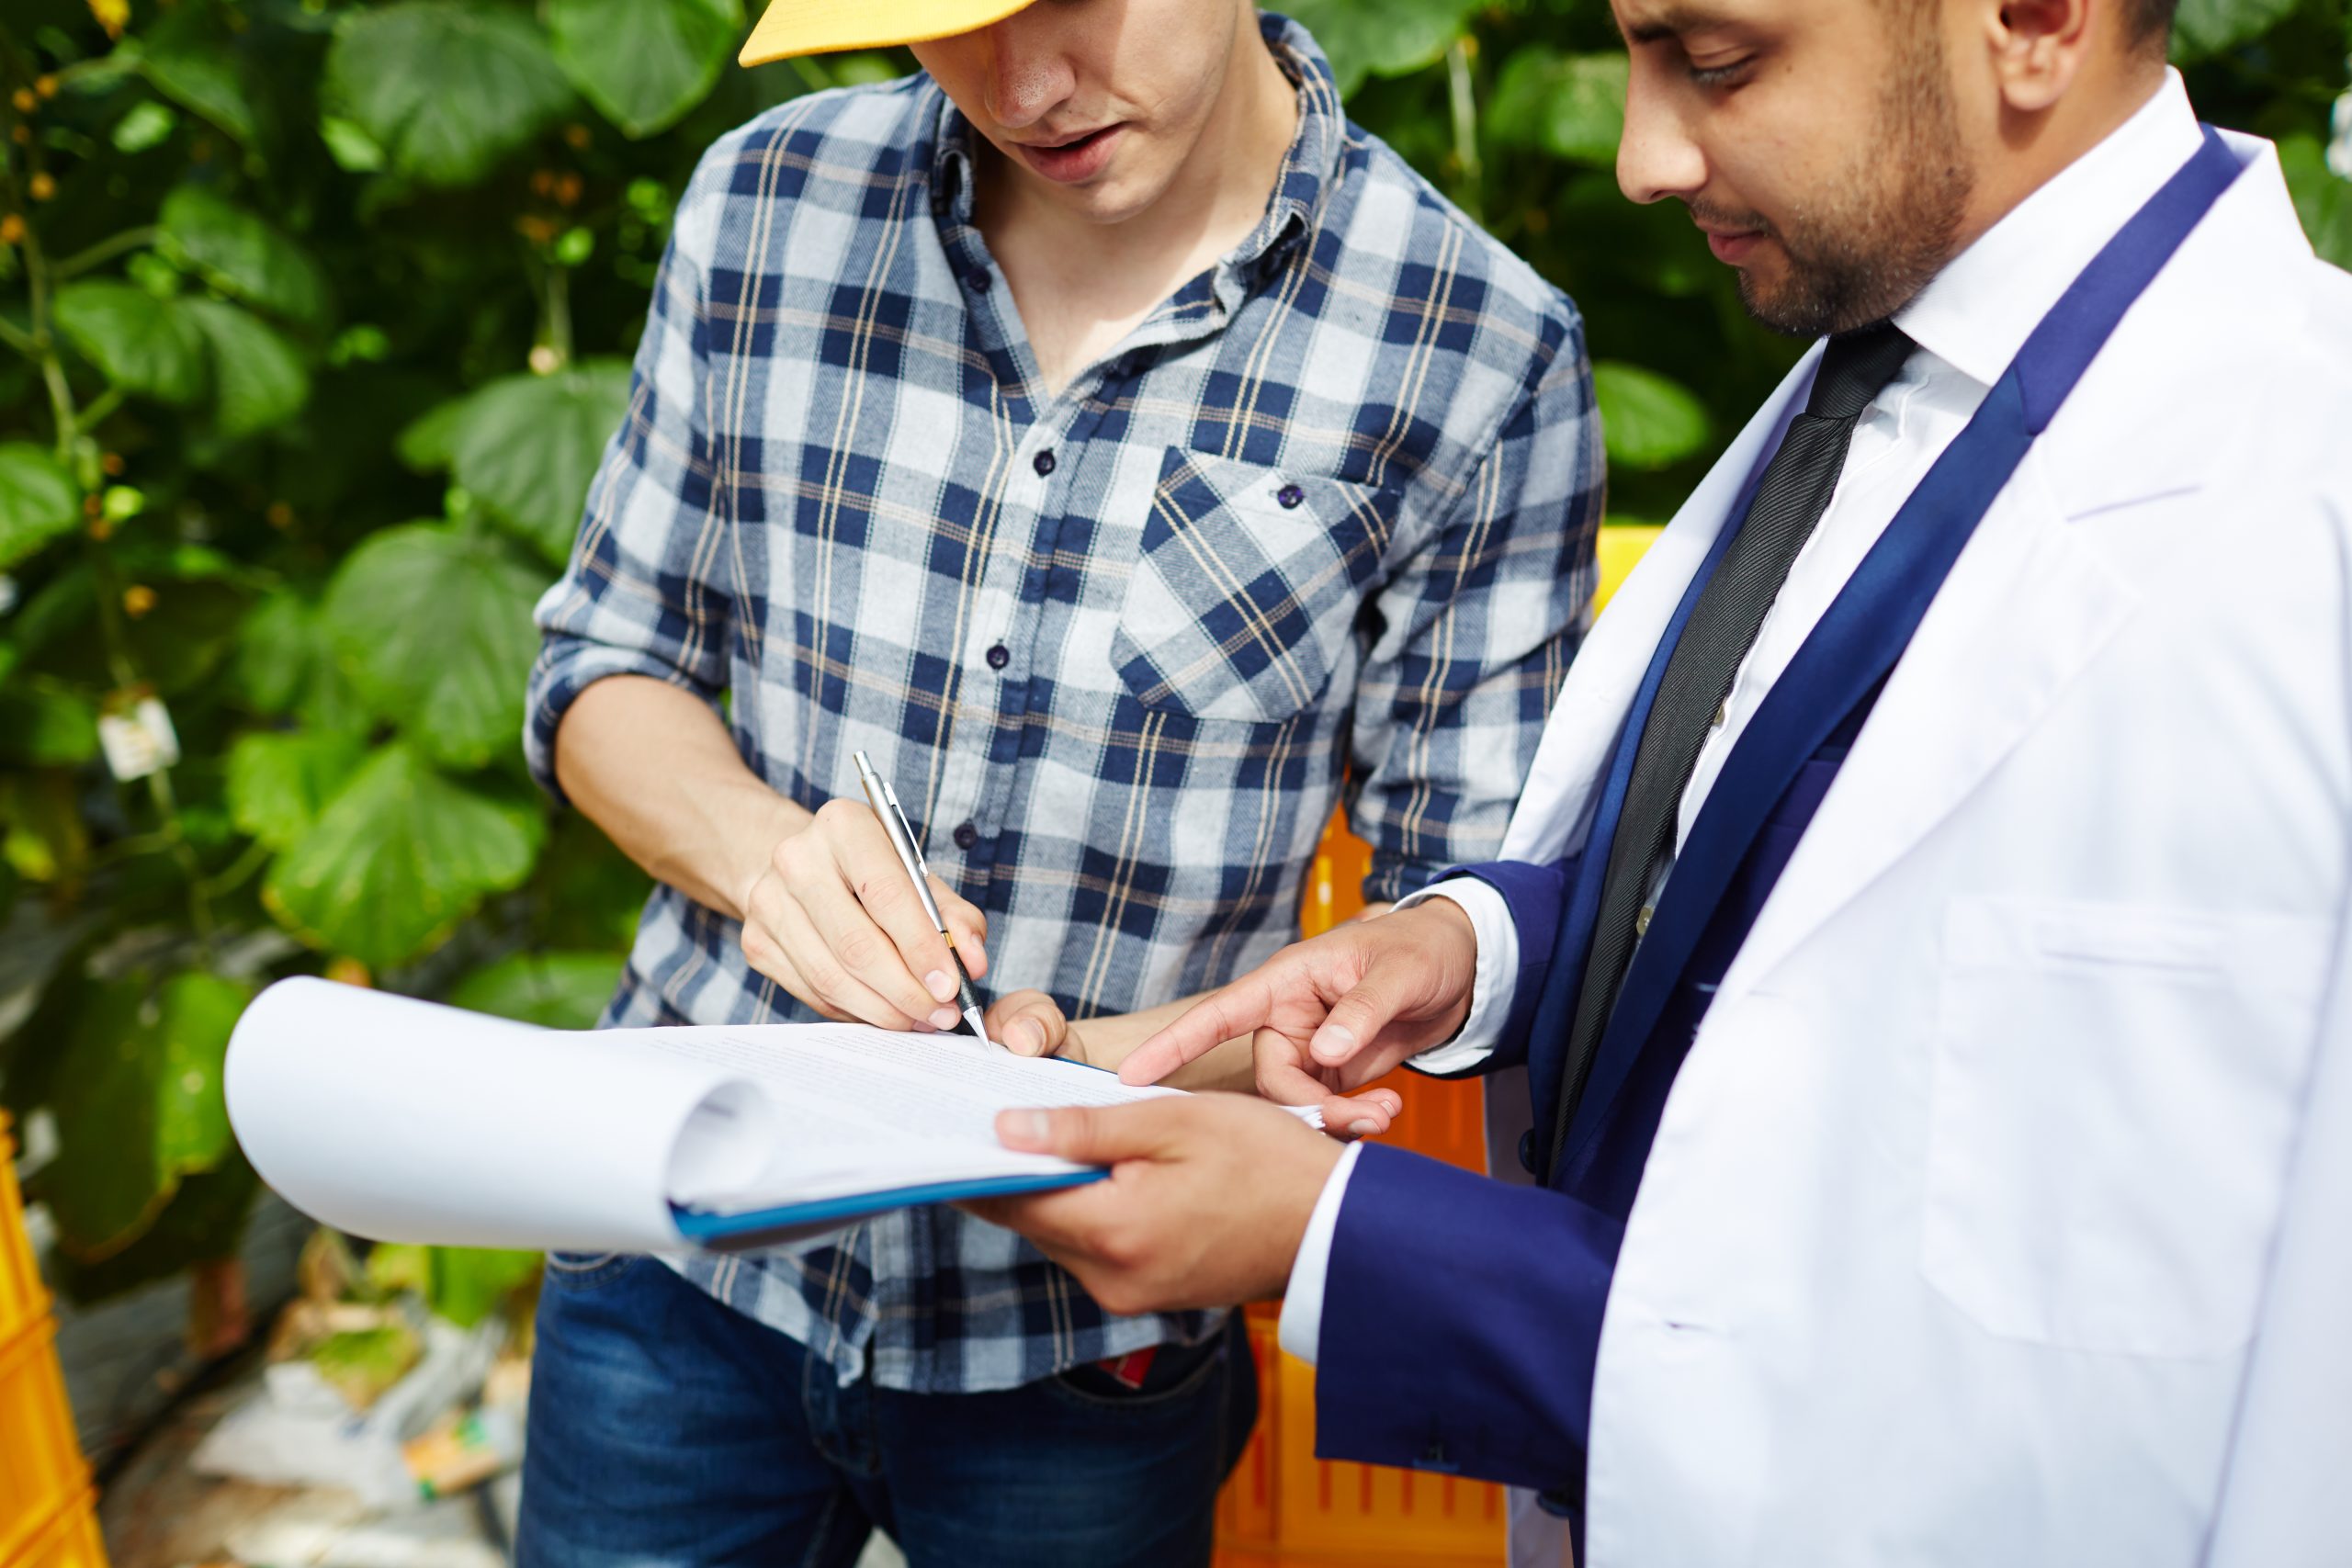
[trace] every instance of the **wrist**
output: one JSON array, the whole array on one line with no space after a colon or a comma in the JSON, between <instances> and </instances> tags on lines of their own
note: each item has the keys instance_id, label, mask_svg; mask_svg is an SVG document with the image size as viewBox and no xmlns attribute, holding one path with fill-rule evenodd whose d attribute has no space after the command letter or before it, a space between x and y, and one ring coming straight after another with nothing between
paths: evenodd
<instances>
[{"instance_id":1,"label":"wrist","mask_svg":"<svg viewBox=\"0 0 2352 1568\"><path fill-rule=\"evenodd\" d=\"M749 913L752 891L774 870L776 852L781 845L812 825L814 815L785 797L767 790L768 807L756 818L757 827L741 840L748 863L737 865L731 885L736 890L736 915L740 919Z\"/></svg>"}]
</instances>

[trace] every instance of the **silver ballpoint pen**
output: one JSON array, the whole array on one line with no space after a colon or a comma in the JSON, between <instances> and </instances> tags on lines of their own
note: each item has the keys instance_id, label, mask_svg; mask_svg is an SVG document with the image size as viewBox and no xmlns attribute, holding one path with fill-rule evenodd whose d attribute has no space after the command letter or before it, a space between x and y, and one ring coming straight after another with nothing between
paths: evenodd
<instances>
[{"instance_id":1,"label":"silver ballpoint pen","mask_svg":"<svg viewBox=\"0 0 2352 1568\"><path fill-rule=\"evenodd\" d=\"M947 940L957 982L956 1004L972 1034L983 1044L991 1043L985 1030L983 1010L929 885L928 869L910 826L889 783L874 768L866 752L860 749L852 753L865 794L915 887L921 905L940 935Z\"/></svg>"}]
</instances>

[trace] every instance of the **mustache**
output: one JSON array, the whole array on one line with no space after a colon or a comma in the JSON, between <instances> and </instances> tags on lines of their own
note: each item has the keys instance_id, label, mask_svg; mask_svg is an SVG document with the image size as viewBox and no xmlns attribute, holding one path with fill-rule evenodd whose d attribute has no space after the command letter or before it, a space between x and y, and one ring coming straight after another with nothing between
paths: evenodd
<instances>
[{"instance_id":1,"label":"mustache","mask_svg":"<svg viewBox=\"0 0 2352 1568\"><path fill-rule=\"evenodd\" d=\"M1722 207L1710 202L1682 197L1694 222L1720 230L1752 231L1770 235L1777 232L1775 227L1759 213Z\"/></svg>"}]
</instances>

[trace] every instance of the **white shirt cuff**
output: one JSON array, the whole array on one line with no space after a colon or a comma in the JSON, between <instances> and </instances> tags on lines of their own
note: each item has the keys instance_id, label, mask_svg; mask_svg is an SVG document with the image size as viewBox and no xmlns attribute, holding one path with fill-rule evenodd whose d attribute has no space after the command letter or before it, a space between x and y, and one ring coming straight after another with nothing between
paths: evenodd
<instances>
[{"instance_id":1,"label":"white shirt cuff","mask_svg":"<svg viewBox=\"0 0 2352 1568\"><path fill-rule=\"evenodd\" d=\"M1451 1074L1476 1067L1496 1051L1514 998L1519 967L1519 940L1507 900L1491 886L1475 878L1454 877L1418 892L1396 906L1400 910L1432 897L1445 897L1462 908L1473 925L1477 948L1470 1007L1464 1024L1452 1040L1409 1058L1410 1065L1427 1072Z\"/></svg>"},{"instance_id":2,"label":"white shirt cuff","mask_svg":"<svg viewBox=\"0 0 2352 1568\"><path fill-rule=\"evenodd\" d=\"M1363 1145L1351 1143L1331 1171L1315 1206L1290 1275L1278 1325L1278 1344L1283 1350L1311 1366L1317 1363L1326 1276L1339 1213L1346 1187Z\"/></svg>"}]
</instances>

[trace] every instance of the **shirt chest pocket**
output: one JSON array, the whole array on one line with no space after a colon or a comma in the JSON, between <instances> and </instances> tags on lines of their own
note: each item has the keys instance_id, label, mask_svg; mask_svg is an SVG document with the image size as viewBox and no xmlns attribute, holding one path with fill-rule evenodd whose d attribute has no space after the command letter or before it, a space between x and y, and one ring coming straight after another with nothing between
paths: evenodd
<instances>
[{"instance_id":1,"label":"shirt chest pocket","mask_svg":"<svg viewBox=\"0 0 2352 1568\"><path fill-rule=\"evenodd\" d=\"M1396 493L1334 479L1301 475L1173 447L1165 454L1111 650L1116 672L1140 703L1203 718L1278 723L1316 704L1349 656L1364 601L1378 586L1397 503Z\"/></svg>"},{"instance_id":2,"label":"shirt chest pocket","mask_svg":"<svg viewBox=\"0 0 2352 1568\"><path fill-rule=\"evenodd\" d=\"M1963 898L1948 915L1933 1073L1920 1264L1930 1285L1994 1334L2076 1350L2177 1358L2225 1354L2250 1337L2283 1192L2332 943L2324 920L2164 907L2014 898Z\"/></svg>"}]
</instances>

